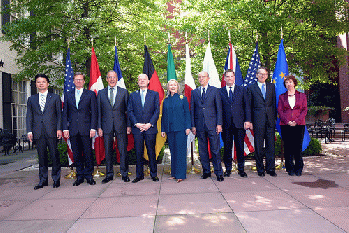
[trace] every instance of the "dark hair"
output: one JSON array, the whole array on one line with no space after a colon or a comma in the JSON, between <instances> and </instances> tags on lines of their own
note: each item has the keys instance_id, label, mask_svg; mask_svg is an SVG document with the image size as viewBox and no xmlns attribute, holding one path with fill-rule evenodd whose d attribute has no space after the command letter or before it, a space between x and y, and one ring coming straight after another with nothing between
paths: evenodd
<instances>
[{"instance_id":1,"label":"dark hair","mask_svg":"<svg viewBox=\"0 0 349 233\"><path fill-rule=\"evenodd\" d=\"M225 74L232 72L235 76L235 72L231 69L227 69L224 73L224 77L227 75Z\"/></svg>"},{"instance_id":2,"label":"dark hair","mask_svg":"<svg viewBox=\"0 0 349 233\"><path fill-rule=\"evenodd\" d=\"M48 76L47 76L44 74L37 74L35 77L35 83L37 79L40 78L45 78L49 84L50 82Z\"/></svg>"},{"instance_id":3,"label":"dark hair","mask_svg":"<svg viewBox=\"0 0 349 233\"><path fill-rule=\"evenodd\" d=\"M74 78L79 75L82 75L84 80L85 80L85 74L81 72L77 72L74 74Z\"/></svg>"},{"instance_id":4,"label":"dark hair","mask_svg":"<svg viewBox=\"0 0 349 233\"><path fill-rule=\"evenodd\" d=\"M269 72L267 68L262 66L258 68L257 73L259 73L259 71L263 69L264 70L267 72Z\"/></svg>"},{"instance_id":5,"label":"dark hair","mask_svg":"<svg viewBox=\"0 0 349 233\"><path fill-rule=\"evenodd\" d=\"M286 81L288 80L292 80L295 86L297 86L298 82L296 78L294 77L296 76L291 75L287 75L284 79L284 85L286 88Z\"/></svg>"}]
</instances>

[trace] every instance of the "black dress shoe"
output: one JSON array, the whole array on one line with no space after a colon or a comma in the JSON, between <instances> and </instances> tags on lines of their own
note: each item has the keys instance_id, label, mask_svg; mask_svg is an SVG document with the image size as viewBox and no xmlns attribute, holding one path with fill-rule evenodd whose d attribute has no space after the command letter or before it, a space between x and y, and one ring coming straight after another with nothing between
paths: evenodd
<instances>
[{"instance_id":1,"label":"black dress shoe","mask_svg":"<svg viewBox=\"0 0 349 233\"><path fill-rule=\"evenodd\" d=\"M102 184L108 183L109 181L113 180L113 177L106 177L106 178L102 180Z\"/></svg>"},{"instance_id":2,"label":"black dress shoe","mask_svg":"<svg viewBox=\"0 0 349 233\"><path fill-rule=\"evenodd\" d=\"M276 171L270 171L266 173L273 177L276 177L278 175L274 172Z\"/></svg>"},{"instance_id":3,"label":"black dress shoe","mask_svg":"<svg viewBox=\"0 0 349 233\"><path fill-rule=\"evenodd\" d=\"M43 186L48 186L48 181L47 180L43 182L40 182L38 185L34 186L34 190L36 190L45 187Z\"/></svg>"},{"instance_id":4,"label":"black dress shoe","mask_svg":"<svg viewBox=\"0 0 349 233\"><path fill-rule=\"evenodd\" d=\"M289 171L291 172L288 172L289 177L290 176L294 176L295 175L294 171Z\"/></svg>"},{"instance_id":5,"label":"black dress shoe","mask_svg":"<svg viewBox=\"0 0 349 233\"><path fill-rule=\"evenodd\" d=\"M230 177L231 173L231 171L228 171L224 172L224 177Z\"/></svg>"},{"instance_id":6,"label":"black dress shoe","mask_svg":"<svg viewBox=\"0 0 349 233\"><path fill-rule=\"evenodd\" d=\"M244 171L240 172L239 170L238 175L239 173L240 177L247 177L247 175Z\"/></svg>"},{"instance_id":7,"label":"black dress shoe","mask_svg":"<svg viewBox=\"0 0 349 233\"><path fill-rule=\"evenodd\" d=\"M78 186L84 182L84 179L77 179L73 184L73 186Z\"/></svg>"},{"instance_id":8,"label":"black dress shoe","mask_svg":"<svg viewBox=\"0 0 349 233\"><path fill-rule=\"evenodd\" d=\"M96 183L96 182L92 177L91 179L87 179L87 183L91 185L95 185Z\"/></svg>"},{"instance_id":9,"label":"black dress shoe","mask_svg":"<svg viewBox=\"0 0 349 233\"><path fill-rule=\"evenodd\" d=\"M56 180L58 181L54 181L53 186L53 188L57 188L60 187L60 180Z\"/></svg>"},{"instance_id":10,"label":"black dress shoe","mask_svg":"<svg viewBox=\"0 0 349 233\"><path fill-rule=\"evenodd\" d=\"M263 177L265 176L265 173L263 172L258 172L258 176Z\"/></svg>"},{"instance_id":11,"label":"black dress shoe","mask_svg":"<svg viewBox=\"0 0 349 233\"><path fill-rule=\"evenodd\" d=\"M159 181L159 179L157 176L155 177L150 178L155 182Z\"/></svg>"},{"instance_id":12,"label":"black dress shoe","mask_svg":"<svg viewBox=\"0 0 349 233\"><path fill-rule=\"evenodd\" d=\"M222 176L217 176L217 181L222 182L220 181L224 181L224 177Z\"/></svg>"},{"instance_id":13,"label":"black dress shoe","mask_svg":"<svg viewBox=\"0 0 349 233\"><path fill-rule=\"evenodd\" d=\"M129 182L130 180L128 176L124 176L123 178L122 176L122 180L125 182Z\"/></svg>"},{"instance_id":14,"label":"black dress shoe","mask_svg":"<svg viewBox=\"0 0 349 233\"><path fill-rule=\"evenodd\" d=\"M141 178L136 177L132 182L132 183L136 183L144 179L144 177L139 177Z\"/></svg>"},{"instance_id":15,"label":"black dress shoe","mask_svg":"<svg viewBox=\"0 0 349 233\"><path fill-rule=\"evenodd\" d=\"M203 176L202 174L201 179L208 179L206 178L211 177L211 173L203 173Z\"/></svg>"}]
</instances>

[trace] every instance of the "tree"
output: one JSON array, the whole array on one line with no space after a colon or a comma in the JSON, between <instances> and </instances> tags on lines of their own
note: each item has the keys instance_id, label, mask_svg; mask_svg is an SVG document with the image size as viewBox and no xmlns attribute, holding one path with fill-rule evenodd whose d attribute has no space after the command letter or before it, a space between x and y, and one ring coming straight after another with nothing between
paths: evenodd
<instances>
[{"instance_id":1,"label":"tree","mask_svg":"<svg viewBox=\"0 0 349 233\"><path fill-rule=\"evenodd\" d=\"M18 79L31 79L38 73L46 73L54 80L54 84L60 86L63 82L65 69L64 67L68 41L70 41L71 57L75 72L80 71L89 74L90 61L92 42L96 52L102 75L113 68L115 37L118 50L119 60L127 88L133 90L137 84L135 80L142 71L145 38L149 48L154 51L166 51L166 34L161 26L164 25L163 5L145 0L134 1L128 0L76 0L72 1L64 0L18 0L11 3L10 10L11 15L21 16L4 27L5 32L4 39L12 42L12 49L16 50L18 54L17 62L23 68L17 76ZM163 73L166 61L166 53L153 53L152 57L159 73Z\"/></svg>"},{"instance_id":2,"label":"tree","mask_svg":"<svg viewBox=\"0 0 349 233\"><path fill-rule=\"evenodd\" d=\"M280 41L282 28L286 53L290 71L295 74L307 77L308 83L319 80L328 82L338 75L335 66L345 63L346 51L336 47L336 36L347 31L348 25L348 3L344 0L259 0L255 1L245 0L218 0L214 1L198 0L185 0L177 5L177 13L172 21L168 22L169 26L181 31L187 31L191 36L190 48L195 55L192 62L195 72L199 71L202 67L201 63L205 46L196 46L203 42L207 43L209 29L212 49L217 68L223 70L228 44L228 29L232 33L232 43L236 50L243 73L245 75L252 55L257 33L260 47L261 63L272 71L275 66L277 52Z\"/></svg>"}]
</instances>

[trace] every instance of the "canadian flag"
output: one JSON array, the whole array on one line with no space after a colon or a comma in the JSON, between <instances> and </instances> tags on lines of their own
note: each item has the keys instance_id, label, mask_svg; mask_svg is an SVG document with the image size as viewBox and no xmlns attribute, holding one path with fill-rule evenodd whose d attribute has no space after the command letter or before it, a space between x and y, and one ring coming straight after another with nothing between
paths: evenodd
<instances>
[{"instance_id":1,"label":"canadian flag","mask_svg":"<svg viewBox=\"0 0 349 233\"><path fill-rule=\"evenodd\" d=\"M92 48L91 61L90 74L90 78L89 89L93 91L97 94L99 90L103 89L104 87L102 80L96 55L93 46ZM103 137L99 137L97 133L95 139L94 137L94 141L92 144L95 151L97 165L100 165L103 160L105 157L104 139Z\"/></svg>"}]
</instances>

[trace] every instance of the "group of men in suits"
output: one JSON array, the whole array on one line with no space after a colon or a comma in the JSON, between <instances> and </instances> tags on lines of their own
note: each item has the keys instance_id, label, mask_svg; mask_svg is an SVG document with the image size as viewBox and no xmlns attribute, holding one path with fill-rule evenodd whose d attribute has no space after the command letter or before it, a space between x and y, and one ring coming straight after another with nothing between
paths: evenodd
<instances>
[{"instance_id":1,"label":"group of men in suits","mask_svg":"<svg viewBox=\"0 0 349 233\"><path fill-rule=\"evenodd\" d=\"M113 146L114 136L117 140L117 147L120 153L120 171L123 182L129 182L127 155L127 134L133 133L134 137L137 162L136 167L136 178L131 182L136 183L144 179L143 162L144 145L146 146L150 167L150 176L153 181L158 182L155 149L157 129L157 121L159 117L159 93L148 89L149 79L146 74L139 74L138 79L139 89L129 95L127 90L117 86L118 78L115 71L108 71L106 79L108 86L98 92L97 98L94 92L84 89L85 75L77 72L74 76L75 91L65 94L63 112L60 97L56 94L48 93L49 79L45 74L36 74L35 81L39 93L29 97L27 107L27 128L29 141L36 141L39 160L39 183L33 189L38 189L48 185L48 150L53 163L52 176L54 188L59 188L61 167L57 147L57 140L63 136L70 139L75 164L77 168L77 178L73 185L77 186L83 183L85 179L90 186L96 184L93 178L92 139L97 135L104 138L106 161L106 177L102 180L103 184L113 180L114 175L113 162ZM211 153L214 170L218 181L224 181L224 177L230 177L232 168L232 148L235 143L238 166L238 174L242 177L248 177L244 170L244 146L245 130L254 128L255 154L258 176L265 176L265 172L275 177L275 158L274 131L276 116L276 103L275 88L273 84L264 82L268 76L267 68L261 67L257 74L258 82L246 88L235 85L235 75L233 70L228 70L223 74L227 85L219 89L209 85L209 76L207 72L199 72L198 79L200 86L191 92L191 122L193 134L198 137L199 153L203 169L202 179L206 179L211 176L210 168L209 149ZM220 146L220 132L224 142L224 154L223 159L226 169L224 173L221 165ZM263 163L264 151L262 151L265 143L266 166Z\"/></svg>"},{"instance_id":2,"label":"group of men in suits","mask_svg":"<svg viewBox=\"0 0 349 233\"><path fill-rule=\"evenodd\" d=\"M36 74L35 81L39 93L28 98L27 107L27 124L28 138L31 142L35 139L39 160L39 183L33 188L36 190L48 185L48 150L53 164L52 174L53 188L59 188L61 168L57 147L57 139L61 138L63 133L65 138L69 138L78 177L72 186L78 186L86 180L89 185L97 184L93 178L92 139L97 134L104 137L104 141L106 161L106 177L102 180L103 184L113 180L114 175L113 162L113 146L114 136L117 140L117 146L120 153L120 171L123 182L129 182L127 155L127 134L134 133L137 162L137 177L131 182L136 183L143 179L143 155L145 142L150 163L151 177L153 181L158 181L155 150L155 145L157 130L156 124L159 117L159 93L147 89L149 80L146 74L139 75L138 80L139 90L129 95L126 89L117 87L118 78L115 71L108 71L106 79L108 86L98 92L97 98L94 92L84 89L85 77L83 73L76 73L74 77L75 91L65 94L63 112L60 97L56 94L48 92L49 78L44 74Z\"/></svg>"},{"instance_id":3,"label":"group of men in suits","mask_svg":"<svg viewBox=\"0 0 349 233\"><path fill-rule=\"evenodd\" d=\"M208 85L209 80L209 76L207 72L199 72L198 80L201 86L192 91L191 100L192 131L198 138L199 153L203 169L202 179L206 179L211 176L208 146L210 144L210 149L214 171L217 177L217 181L222 181L231 175L233 151L233 141L236 148L236 154L238 165L238 174L242 177L247 177L244 167L244 140L247 129L254 129L255 154L257 170L259 176L265 176L265 172L274 177L278 175L275 172L275 154L274 133L276 117L276 101L275 88L274 84L265 82L268 77L268 72L266 68L262 67L258 69L257 75L258 81L247 88L235 85L235 75L233 70L229 69L224 73L225 86L219 89ZM220 142L219 133L222 132L222 137L224 144L224 152L223 159L226 170L223 174L220 153ZM266 165L263 164L264 153L266 158ZM265 145L265 154L264 151L264 143Z\"/></svg>"}]
</instances>

